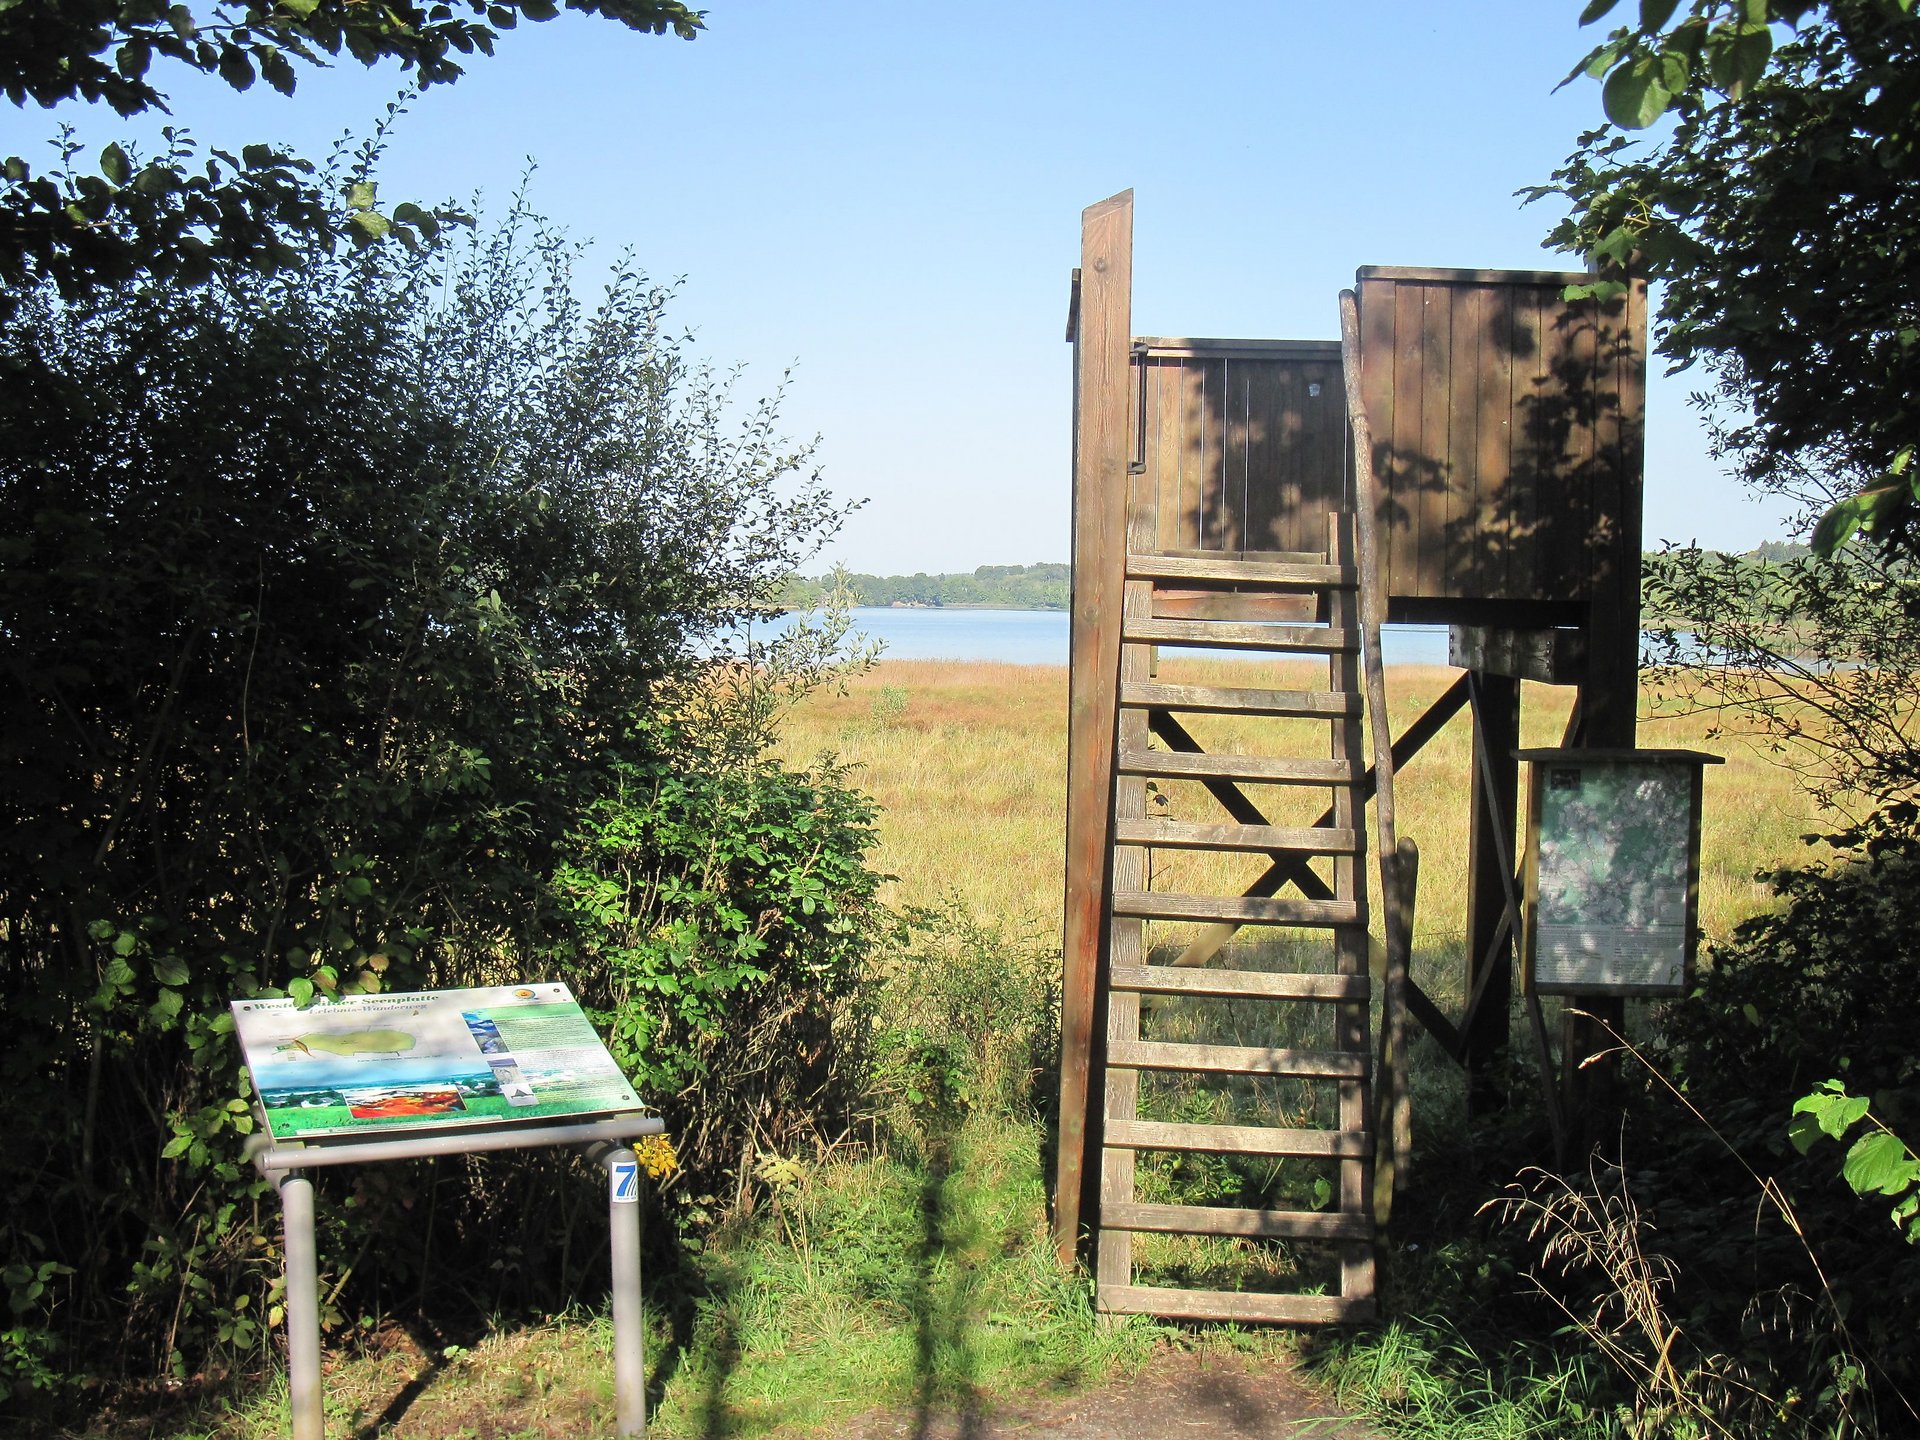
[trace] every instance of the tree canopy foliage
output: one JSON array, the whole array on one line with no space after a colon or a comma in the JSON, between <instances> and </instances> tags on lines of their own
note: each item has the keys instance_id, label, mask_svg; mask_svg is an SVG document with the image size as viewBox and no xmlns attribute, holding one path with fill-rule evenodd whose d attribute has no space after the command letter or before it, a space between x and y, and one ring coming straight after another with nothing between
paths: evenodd
<instances>
[{"instance_id":1,"label":"tree canopy foliage","mask_svg":"<svg viewBox=\"0 0 1920 1440\"><path fill-rule=\"evenodd\" d=\"M226 1004L234 997L426 988L557 973L594 1009L653 1103L703 1105L687 1165L696 1198L741 1125L776 1139L829 1067L820 1031L875 931L868 805L831 771L792 773L746 748L691 744L684 697L717 669L715 634L766 605L844 513L819 482L807 450L780 439L774 401L743 403L667 323L670 292L623 265L594 309L574 300L568 243L518 211L501 229L452 231L418 253L378 246L215 287L149 281L62 299L41 284L0 327L0 1008L4 1013L0 1263L13 1318L0 1335L0 1389L51 1385L96 1366L193 1368L260 1343L275 1263L253 1222L264 1191L238 1152L252 1122ZM332 1207L333 1252L349 1259L369 1237L407 1230L412 1179L355 1190L351 1246ZM430 1260L394 1244L354 1273L378 1288ZM448 1240L505 1224L485 1203L450 1198Z\"/></svg>"},{"instance_id":2,"label":"tree canopy foliage","mask_svg":"<svg viewBox=\"0 0 1920 1440\"><path fill-rule=\"evenodd\" d=\"M1910 544L1920 529L1920 467L1912 462L1920 431L1920 22L1908 0L1642 0L1630 24L1614 30L1577 71L1601 80L1609 124L1588 132L1551 182L1530 192L1572 202L1551 240L1604 266L1633 263L1662 285L1658 349L1679 366L1704 365L1733 421L1720 433L1721 450L1759 487L1811 494L1820 548L1829 550L1862 527L1888 541ZM1590 24L1615 11L1619 0L1591 0L1581 19Z\"/></svg>"},{"instance_id":3,"label":"tree canopy foliage","mask_svg":"<svg viewBox=\"0 0 1920 1440\"><path fill-rule=\"evenodd\" d=\"M441 218L410 203L383 214L364 172L345 177L346 195L329 194L311 162L262 143L202 155L183 132L168 127L162 151L144 159L116 142L90 160L73 144L62 144L59 162L42 173L20 155L6 158L0 190L0 280L15 288L50 278L68 296L100 283L122 283L144 274L201 281L218 272L281 270L296 264L300 245L367 244L393 233L410 244L422 231L430 239ZM407 0L371 5L352 0L286 0L205 11L157 0L7 0L0 4L0 88L17 106L103 101L124 117L155 110L171 114L160 77L163 67L215 77L241 92L262 80L284 95L295 93L300 68L324 66L343 54L368 66L395 60L419 88L450 83L464 72L458 56L491 55L501 31L559 14L554 0L454 0L426 5ZM639 32L694 38L704 19L678 0L565 0L566 8L609 18Z\"/></svg>"}]
</instances>

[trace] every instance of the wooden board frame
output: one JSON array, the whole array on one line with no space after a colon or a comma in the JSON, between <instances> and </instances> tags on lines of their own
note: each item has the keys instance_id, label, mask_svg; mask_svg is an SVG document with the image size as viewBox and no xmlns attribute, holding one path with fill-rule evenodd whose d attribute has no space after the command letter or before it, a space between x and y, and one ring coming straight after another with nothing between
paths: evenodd
<instances>
[{"instance_id":1,"label":"wooden board frame","mask_svg":"<svg viewBox=\"0 0 1920 1440\"><path fill-rule=\"evenodd\" d=\"M1722 757L1692 750L1556 748L1520 750L1514 755L1529 765L1528 803L1523 864L1523 918L1522 951L1523 983L1527 995L1646 998L1687 994L1693 985L1698 938L1699 862L1704 766L1723 763ZM1582 983L1543 983L1538 976L1539 896L1543 804L1553 770L1599 771L1666 766L1686 771L1689 783L1685 869L1684 917L1681 930L1682 968L1679 980L1666 984L1595 980Z\"/></svg>"}]
</instances>

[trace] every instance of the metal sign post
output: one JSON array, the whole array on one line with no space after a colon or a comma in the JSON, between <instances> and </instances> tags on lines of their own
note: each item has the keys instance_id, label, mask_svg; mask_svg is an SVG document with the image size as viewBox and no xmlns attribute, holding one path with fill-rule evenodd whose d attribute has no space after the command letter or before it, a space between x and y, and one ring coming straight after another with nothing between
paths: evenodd
<instances>
[{"instance_id":1,"label":"metal sign post","mask_svg":"<svg viewBox=\"0 0 1920 1440\"><path fill-rule=\"evenodd\" d=\"M279 1145L264 1136L254 1136L247 1149L250 1160L279 1191L283 1210L286 1319L293 1440L324 1440L317 1248L311 1169L324 1166L567 1144L583 1144L587 1157L608 1171L617 1433L622 1438L644 1436L646 1421L640 1251L641 1168L628 1141L664 1132L664 1123L654 1116L636 1116L585 1124L423 1136L382 1142L346 1140L330 1144Z\"/></svg>"},{"instance_id":2,"label":"metal sign post","mask_svg":"<svg viewBox=\"0 0 1920 1440\"><path fill-rule=\"evenodd\" d=\"M311 1171L319 1167L574 1144L608 1174L617 1435L644 1436L646 1419L639 1229L644 1174L630 1142L664 1132L664 1122L646 1112L564 985L541 985L375 996L305 1007L283 1000L236 1000L233 1007L255 1092L260 1131L248 1141L246 1156L280 1192L284 1230L285 1300L293 1440L324 1440L317 1245Z\"/></svg>"}]
</instances>

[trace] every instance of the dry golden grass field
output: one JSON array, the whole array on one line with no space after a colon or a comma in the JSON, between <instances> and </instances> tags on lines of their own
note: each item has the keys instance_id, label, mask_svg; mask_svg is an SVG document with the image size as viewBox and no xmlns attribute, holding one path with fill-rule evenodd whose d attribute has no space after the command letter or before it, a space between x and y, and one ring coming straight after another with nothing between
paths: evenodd
<instances>
[{"instance_id":1,"label":"dry golden grass field","mask_svg":"<svg viewBox=\"0 0 1920 1440\"><path fill-rule=\"evenodd\" d=\"M858 767L855 780L881 803L879 866L895 877L893 901L928 906L951 896L981 918L1045 933L1058 931L1062 891L1067 676L1062 667L885 659L838 692L812 696L785 722L782 754L802 763L824 751ZM1770 901L1755 872L1806 855L1799 836L1822 827L1807 797L1734 720L1715 738L1708 717L1663 713L1651 697L1642 697L1641 745L1700 748L1725 756L1727 764L1706 769L1700 919L1707 936L1717 936ZM1418 841L1422 854L1416 947L1429 964L1459 954L1463 916L1470 733L1463 713L1401 773L1397 788L1401 833ZM1458 673L1443 667L1394 667L1387 676L1396 735ZM1523 740L1528 745L1558 744L1571 702L1571 690L1528 684L1523 695ZM1249 685L1284 684L1279 665L1189 661L1162 665L1165 678ZM1191 728L1208 749L1257 744L1250 727L1283 723L1202 716ZM1167 786L1162 810L1185 819L1219 818L1197 785ZM1325 800L1323 791L1274 793L1277 787L1256 787L1275 824ZM1193 863L1178 856L1157 863Z\"/></svg>"}]
</instances>

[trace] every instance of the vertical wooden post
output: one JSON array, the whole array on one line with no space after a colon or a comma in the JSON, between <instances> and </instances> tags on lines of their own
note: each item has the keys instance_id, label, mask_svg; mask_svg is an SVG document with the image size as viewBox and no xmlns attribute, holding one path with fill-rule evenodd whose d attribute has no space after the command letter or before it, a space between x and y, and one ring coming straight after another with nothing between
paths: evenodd
<instances>
[{"instance_id":1,"label":"vertical wooden post","mask_svg":"<svg viewBox=\"0 0 1920 1440\"><path fill-rule=\"evenodd\" d=\"M1506 1102L1493 1075L1493 1059L1509 1045L1514 936L1504 925L1512 876L1504 873L1515 848L1519 764L1514 753L1519 744L1521 682L1514 677L1475 671L1467 899L1465 995L1481 997L1462 1035L1468 1078L1468 1103L1471 1113L1503 1108ZM1495 794L1490 801L1482 776L1490 774ZM1504 927L1507 935L1496 951L1494 944Z\"/></svg>"},{"instance_id":2,"label":"vertical wooden post","mask_svg":"<svg viewBox=\"0 0 1920 1440\"><path fill-rule=\"evenodd\" d=\"M1587 672L1578 692L1587 747L1632 748L1637 742L1637 722L1644 447L1646 282L1629 276L1615 346L1601 348L1610 357L1595 382L1603 387L1610 382L1617 388L1620 431L1602 451L1619 480L1619 533L1599 537L1589 615ZM1583 1153L1601 1138L1603 1116L1617 1107L1617 1060L1585 1063L1614 1044L1605 1027L1620 1031L1624 1023L1624 1001L1617 997L1588 997L1574 1002L1596 1019L1567 1015L1563 1022L1563 1087L1571 1139Z\"/></svg>"},{"instance_id":3,"label":"vertical wooden post","mask_svg":"<svg viewBox=\"0 0 1920 1440\"><path fill-rule=\"evenodd\" d=\"M1099 1118L1090 1104L1089 1082L1097 1033L1110 866L1133 385L1130 377L1131 325L1132 192L1127 190L1083 211L1082 259L1075 341L1073 552L1060 1076L1053 1219L1055 1250L1063 1265L1074 1262L1088 1191L1097 1187L1099 1169L1087 1165L1088 1150L1099 1152Z\"/></svg>"}]
</instances>

